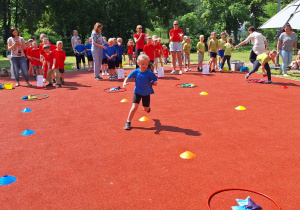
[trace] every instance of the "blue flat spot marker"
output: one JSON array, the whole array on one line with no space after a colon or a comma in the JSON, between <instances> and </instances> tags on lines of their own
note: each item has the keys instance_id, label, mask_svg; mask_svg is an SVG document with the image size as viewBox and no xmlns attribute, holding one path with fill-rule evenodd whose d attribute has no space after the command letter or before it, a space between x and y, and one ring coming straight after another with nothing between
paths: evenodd
<instances>
[{"instance_id":1,"label":"blue flat spot marker","mask_svg":"<svg viewBox=\"0 0 300 210\"><path fill-rule=\"evenodd\" d=\"M27 135L31 135L35 133L34 131L27 129L20 134L26 136Z\"/></svg>"},{"instance_id":2,"label":"blue flat spot marker","mask_svg":"<svg viewBox=\"0 0 300 210\"><path fill-rule=\"evenodd\" d=\"M28 108L24 108L26 109L22 110L22 114L23 113L31 112L32 110Z\"/></svg>"},{"instance_id":3,"label":"blue flat spot marker","mask_svg":"<svg viewBox=\"0 0 300 210\"><path fill-rule=\"evenodd\" d=\"M16 181L17 179L17 178L12 176L6 175L4 175L4 176L0 178L0 185L7 185L12 183Z\"/></svg>"}]
</instances>

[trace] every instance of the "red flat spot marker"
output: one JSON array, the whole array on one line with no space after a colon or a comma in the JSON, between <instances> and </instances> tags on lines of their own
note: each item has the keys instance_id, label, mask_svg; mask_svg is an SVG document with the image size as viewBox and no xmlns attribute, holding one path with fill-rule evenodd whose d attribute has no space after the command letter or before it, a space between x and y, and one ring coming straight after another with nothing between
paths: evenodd
<instances>
[{"instance_id":1,"label":"red flat spot marker","mask_svg":"<svg viewBox=\"0 0 300 210\"><path fill-rule=\"evenodd\" d=\"M283 86L280 88L284 89L288 89L288 87L287 86Z\"/></svg>"}]
</instances>

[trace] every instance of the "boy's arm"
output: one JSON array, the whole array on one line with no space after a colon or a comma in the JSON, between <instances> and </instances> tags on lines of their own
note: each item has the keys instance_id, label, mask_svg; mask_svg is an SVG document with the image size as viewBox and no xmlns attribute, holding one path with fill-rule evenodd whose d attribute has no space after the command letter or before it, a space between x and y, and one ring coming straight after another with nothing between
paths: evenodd
<instances>
[{"instance_id":1,"label":"boy's arm","mask_svg":"<svg viewBox=\"0 0 300 210\"><path fill-rule=\"evenodd\" d=\"M53 62L52 70L53 69L55 69L56 59L54 57Z\"/></svg>"},{"instance_id":2,"label":"boy's arm","mask_svg":"<svg viewBox=\"0 0 300 210\"><path fill-rule=\"evenodd\" d=\"M276 68L277 66L277 65L275 61L275 58L274 58L272 59L271 59L273 63L275 66Z\"/></svg>"},{"instance_id":3,"label":"boy's arm","mask_svg":"<svg viewBox=\"0 0 300 210\"><path fill-rule=\"evenodd\" d=\"M125 52L123 52L124 62L126 59Z\"/></svg>"},{"instance_id":4,"label":"boy's arm","mask_svg":"<svg viewBox=\"0 0 300 210\"><path fill-rule=\"evenodd\" d=\"M127 82L128 78L127 76L124 80L123 85L123 89L127 84Z\"/></svg>"},{"instance_id":5,"label":"boy's arm","mask_svg":"<svg viewBox=\"0 0 300 210\"><path fill-rule=\"evenodd\" d=\"M265 63L261 63L263 64L260 66L262 66L262 70L264 74L266 74L265 69L265 65L264 67Z\"/></svg>"}]
</instances>

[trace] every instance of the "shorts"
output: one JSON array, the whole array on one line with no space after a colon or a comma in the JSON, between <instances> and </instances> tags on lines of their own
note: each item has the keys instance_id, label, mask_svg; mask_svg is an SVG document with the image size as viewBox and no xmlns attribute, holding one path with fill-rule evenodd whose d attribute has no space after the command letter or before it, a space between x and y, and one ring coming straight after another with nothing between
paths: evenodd
<instances>
[{"instance_id":1,"label":"shorts","mask_svg":"<svg viewBox=\"0 0 300 210\"><path fill-rule=\"evenodd\" d=\"M217 57L217 53L211 52L209 52L210 56L210 58L216 58Z\"/></svg>"},{"instance_id":2,"label":"shorts","mask_svg":"<svg viewBox=\"0 0 300 210\"><path fill-rule=\"evenodd\" d=\"M133 60L133 54L128 54L128 56L129 60Z\"/></svg>"},{"instance_id":3,"label":"shorts","mask_svg":"<svg viewBox=\"0 0 300 210\"><path fill-rule=\"evenodd\" d=\"M199 55L198 53L198 62L203 62L204 58L204 54L200 53Z\"/></svg>"},{"instance_id":4,"label":"shorts","mask_svg":"<svg viewBox=\"0 0 300 210\"><path fill-rule=\"evenodd\" d=\"M181 59L184 59L185 58L183 53L181 53Z\"/></svg>"},{"instance_id":5,"label":"shorts","mask_svg":"<svg viewBox=\"0 0 300 210\"><path fill-rule=\"evenodd\" d=\"M218 55L223 58L224 56L224 54L225 50L219 50L219 51Z\"/></svg>"},{"instance_id":6,"label":"shorts","mask_svg":"<svg viewBox=\"0 0 300 210\"><path fill-rule=\"evenodd\" d=\"M77 63L81 63L81 60L84 65L85 63L85 56L83 55L77 55L76 58Z\"/></svg>"},{"instance_id":7,"label":"shorts","mask_svg":"<svg viewBox=\"0 0 300 210\"><path fill-rule=\"evenodd\" d=\"M64 69L58 69L60 73L64 73Z\"/></svg>"},{"instance_id":8,"label":"shorts","mask_svg":"<svg viewBox=\"0 0 300 210\"><path fill-rule=\"evenodd\" d=\"M135 93L133 97L133 103L135 103L139 104L142 98L142 103L144 107L149 107L150 105L150 95L144 96L140 95Z\"/></svg>"},{"instance_id":9,"label":"shorts","mask_svg":"<svg viewBox=\"0 0 300 210\"><path fill-rule=\"evenodd\" d=\"M42 66L34 66L35 71L37 69L42 69Z\"/></svg>"},{"instance_id":10,"label":"shorts","mask_svg":"<svg viewBox=\"0 0 300 210\"><path fill-rule=\"evenodd\" d=\"M102 60L102 64L107 64L108 63L107 58L103 58Z\"/></svg>"},{"instance_id":11,"label":"shorts","mask_svg":"<svg viewBox=\"0 0 300 210\"><path fill-rule=\"evenodd\" d=\"M108 69L115 69L116 65L116 62L111 60L109 60L107 61L108 65Z\"/></svg>"},{"instance_id":12,"label":"shorts","mask_svg":"<svg viewBox=\"0 0 300 210\"><path fill-rule=\"evenodd\" d=\"M182 43L180 42L171 42L170 49L170 51L177 51L181 52L182 50Z\"/></svg>"},{"instance_id":13,"label":"shorts","mask_svg":"<svg viewBox=\"0 0 300 210\"><path fill-rule=\"evenodd\" d=\"M87 55L88 61L93 61L93 56L91 55Z\"/></svg>"}]
</instances>

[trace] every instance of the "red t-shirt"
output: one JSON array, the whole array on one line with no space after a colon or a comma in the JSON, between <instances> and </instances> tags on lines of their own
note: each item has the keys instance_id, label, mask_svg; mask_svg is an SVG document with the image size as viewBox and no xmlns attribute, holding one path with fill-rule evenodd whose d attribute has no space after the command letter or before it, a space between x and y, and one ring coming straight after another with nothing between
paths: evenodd
<instances>
[{"instance_id":1,"label":"red t-shirt","mask_svg":"<svg viewBox=\"0 0 300 210\"><path fill-rule=\"evenodd\" d=\"M164 49L163 52L164 57L169 57L170 53L171 52L167 49Z\"/></svg>"},{"instance_id":2,"label":"red t-shirt","mask_svg":"<svg viewBox=\"0 0 300 210\"><path fill-rule=\"evenodd\" d=\"M32 48L30 45L26 50L25 55L26 53L27 60L28 58L30 63L33 61L27 57L30 56L31 58L31 52Z\"/></svg>"},{"instance_id":3,"label":"red t-shirt","mask_svg":"<svg viewBox=\"0 0 300 210\"><path fill-rule=\"evenodd\" d=\"M161 44L159 43L155 46L156 48L156 57L160 57L161 56L161 52L163 48Z\"/></svg>"},{"instance_id":4,"label":"red t-shirt","mask_svg":"<svg viewBox=\"0 0 300 210\"><path fill-rule=\"evenodd\" d=\"M51 50L49 54L46 54L45 52L45 60L47 63L48 69L52 69L53 65L53 60L55 59L55 55Z\"/></svg>"},{"instance_id":5,"label":"red t-shirt","mask_svg":"<svg viewBox=\"0 0 300 210\"><path fill-rule=\"evenodd\" d=\"M29 55L33 58L39 59L40 61L40 55L38 47L37 49L31 49L31 55ZM34 59L32 59L32 62L34 66L42 66L42 63L41 62Z\"/></svg>"},{"instance_id":6,"label":"red t-shirt","mask_svg":"<svg viewBox=\"0 0 300 210\"><path fill-rule=\"evenodd\" d=\"M43 49L44 43L41 43L39 46L39 51L41 55L45 56L44 50ZM51 44L52 43L49 43L50 47L50 51L52 51L56 49L56 46Z\"/></svg>"},{"instance_id":7,"label":"red t-shirt","mask_svg":"<svg viewBox=\"0 0 300 210\"><path fill-rule=\"evenodd\" d=\"M136 41L136 45L135 49L143 49L145 45L145 36L146 36L143 32L140 39L137 43ZM134 38L138 39L139 37L140 36L136 33L135 35L134 33Z\"/></svg>"},{"instance_id":8,"label":"red t-shirt","mask_svg":"<svg viewBox=\"0 0 300 210\"><path fill-rule=\"evenodd\" d=\"M146 44L143 49L144 52L148 57L149 55L150 61L154 61L154 58L155 46L151 44L150 45Z\"/></svg>"},{"instance_id":9,"label":"red t-shirt","mask_svg":"<svg viewBox=\"0 0 300 210\"><path fill-rule=\"evenodd\" d=\"M57 51L59 50L55 49L53 52L55 55L56 62L55 67L57 69L64 69L65 63L64 63L66 58L66 54L64 50Z\"/></svg>"},{"instance_id":10,"label":"red t-shirt","mask_svg":"<svg viewBox=\"0 0 300 210\"><path fill-rule=\"evenodd\" d=\"M133 45L127 45L127 49L128 49L127 53L128 55L133 54Z\"/></svg>"},{"instance_id":11,"label":"red t-shirt","mask_svg":"<svg viewBox=\"0 0 300 210\"><path fill-rule=\"evenodd\" d=\"M177 29L179 30L172 29L170 30L169 35L170 37L173 36L171 41L174 42L181 42L181 40L179 34L183 34L182 36L184 35L183 30L179 28Z\"/></svg>"}]
</instances>

